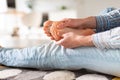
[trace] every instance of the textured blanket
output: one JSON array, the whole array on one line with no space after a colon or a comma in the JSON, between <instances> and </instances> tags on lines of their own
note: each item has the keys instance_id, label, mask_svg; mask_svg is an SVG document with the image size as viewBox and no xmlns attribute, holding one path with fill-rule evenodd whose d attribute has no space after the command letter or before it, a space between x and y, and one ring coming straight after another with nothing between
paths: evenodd
<instances>
[{"instance_id":1,"label":"textured blanket","mask_svg":"<svg viewBox=\"0 0 120 80\"><path fill-rule=\"evenodd\" d=\"M120 80L120 79L114 76L100 73L84 69L73 71L64 70L60 70L44 71L36 69L27 69L15 68L0 66L0 80Z\"/></svg>"}]
</instances>

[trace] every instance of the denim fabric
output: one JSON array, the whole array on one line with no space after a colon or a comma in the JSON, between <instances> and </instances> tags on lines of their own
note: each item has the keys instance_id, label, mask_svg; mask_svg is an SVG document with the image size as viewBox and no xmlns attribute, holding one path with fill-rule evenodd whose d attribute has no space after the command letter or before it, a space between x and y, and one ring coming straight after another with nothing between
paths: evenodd
<instances>
[{"instance_id":1,"label":"denim fabric","mask_svg":"<svg viewBox=\"0 0 120 80\"><path fill-rule=\"evenodd\" d=\"M107 49L101 50L94 47L81 47L73 49L64 48L61 46L59 46L52 42L51 44L51 42L47 44L42 44L39 46L28 48L19 49L1 48L0 51L0 63L8 66L21 67L33 68L44 69L73 69L71 70L84 68L100 72L114 75L119 76L120 76L120 50L118 49Z\"/></svg>"}]
</instances>

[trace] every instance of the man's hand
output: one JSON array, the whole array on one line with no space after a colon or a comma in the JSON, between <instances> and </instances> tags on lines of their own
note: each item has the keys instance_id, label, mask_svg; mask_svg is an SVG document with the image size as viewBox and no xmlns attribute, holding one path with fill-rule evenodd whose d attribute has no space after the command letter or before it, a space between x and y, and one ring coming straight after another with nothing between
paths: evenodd
<instances>
[{"instance_id":1,"label":"man's hand","mask_svg":"<svg viewBox=\"0 0 120 80\"><path fill-rule=\"evenodd\" d=\"M60 21L60 23L56 26L59 28L63 28L67 27L74 28L84 29L89 28L95 29L96 27L96 18L94 17L88 17L86 18L81 19L77 19L67 18Z\"/></svg>"},{"instance_id":2,"label":"man's hand","mask_svg":"<svg viewBox=\"0 0 120 80\"><path fill-rule=\"evenodd\" d=\"M94 44L93 44L91 35L86 36L82 35L79 35L72 32L67 32L69 33L63 34L63 38L61 40L57 41L57 44L60 45L64 46L66 48L74 48L82 46L94 46Z\"/></svg>"}]
</instances>

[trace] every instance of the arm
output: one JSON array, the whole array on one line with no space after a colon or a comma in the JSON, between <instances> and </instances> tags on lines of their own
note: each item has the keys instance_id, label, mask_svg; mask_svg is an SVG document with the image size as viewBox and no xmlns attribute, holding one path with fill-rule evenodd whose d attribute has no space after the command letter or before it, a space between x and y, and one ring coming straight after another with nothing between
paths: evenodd
<instances>
[{"instance_id":1,"label":"arm","mask_svg":"<svg viewBox=\"0 0 120 80\"><path fill-rule=\"evenodd\" d=\"M112 28L120 26L120 9L115 9L117 10L114 10L110 12L103 15L96 16L96 28L97 32L100 32L108 30Z\"/></svg>"},{"instance_id":2,"label":"arm","mask_svg":"<svg viewBox=\"0 0 120 80\"><path fill-rule=\"evenodd\" d=\"M75 35L75 32L69 33L67 33L63 35L63 39L62 39L56 43L63 46L66 48L73 48L83 46L96 46L97 48L104 49L113 49L120 48L120 27L116 27L118 28L114 28L110 30L94 34L86 36L80 35L77 33Z\"/></svg>"},{"instance_id":3,"label":"arm","mask_svg":"<svg viewBox=\"0 0 120 80\"><path fill-rule=\"evenodd\" d=\"M91 16L86 18L78 19L72 19L70 18L62 20L61 23L56 27L62 28L66 27L77 28L83 28L81 29L85 28L89 28L96 29L97 32L100 32L108 30L112 28L120 26L120 9L116 9L116 10L111 11L107 13L97 16Z\"/></svg>"},{"instance_id":4,"label":"arm","mask_svg":"<svg viewBox=\"0 0 120 80\"><path fill-rule=\"evenodd\" d=\"M92 35L92 40L95 46L101 49L111 49L112 48L113 49L120 48L120 27L116 27L118 28L114 28L110 30L103 32L97 33Z\"/></svg>"},{"instance_id":5,"label":"arm","mask_svg":"<svg viewBox=\"0 0 120 80\"><path fill-rule=\"evenodd\" d=\"M88 28L95 29L96 27L96 17L94 16L89 16L91 17L84 18L72 19L74 18L69 18L61 20L57 26L57 28L63 28L68 27L73 28L77 29L75 28L79 29L77 28L81 29L85 29Z\"/></svg>"},{"instance_id":6,"label":"arm","mask_svg":"<svg viewBox=\"0 0 120 80\"><path fill-rule=\"evenodd\" d=\"M84 46L95 46L100 49L120 49L120 27L116 27L118 28L114 28L110 30L94 34L86 36L82 36L74 33L70 33L64 34L63 39L62 39L59 41L57 43L65 47L66 48L72 48Z\"/></svg>"}]
</instances>

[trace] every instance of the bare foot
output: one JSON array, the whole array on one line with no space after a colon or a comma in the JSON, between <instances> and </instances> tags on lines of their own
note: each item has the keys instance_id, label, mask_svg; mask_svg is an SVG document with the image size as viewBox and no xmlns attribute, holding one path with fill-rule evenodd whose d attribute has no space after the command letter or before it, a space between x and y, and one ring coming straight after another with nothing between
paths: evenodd
<instances>
[{"instance_id":1,"label":"bare foot","mask_svg":"<svg viewBox=\"0 0 120 80\"><path fill-rule=\"evenodd\" d=\"M57 29L57 25L59 25L60 21L55 21L57 22L52 22L52 26L50 27L50 31L49 31L51 35L52 37L53 35L54 40L57 41L61 39L62 39L62 35L69 32L72 32L79 35L84 35L85 36L90 35L96 33L91 29L76 29L65 27L67 28L60 28L62 29L58 28Z\"/></svg>"},{"instance_id":2,"label":"bare foot","mask_svg":"<svg viewBox=\"0 0 120 80\"><path fill-rule=\"evenodd\" d=\"M50 32L50 28L53 22L54 21L49 21L49 20L45 22L44 25L43 29L44 29L46 35L52 38L53 38Z\"/></svg>"}]
</instances>

